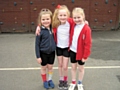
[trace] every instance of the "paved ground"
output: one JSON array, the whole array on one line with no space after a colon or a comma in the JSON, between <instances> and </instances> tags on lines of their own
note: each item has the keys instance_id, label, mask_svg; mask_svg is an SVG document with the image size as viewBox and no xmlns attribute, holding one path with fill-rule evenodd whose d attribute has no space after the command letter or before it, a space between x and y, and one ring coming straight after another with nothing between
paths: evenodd
<instances>
[{"instance_id":1,"label":"paved ground","mask_svg":"<svg viewBox=\"0 0 120 90\"><path fill-rule=\"evenodd\" d=\"M44 90L44 88L42 86L42 81L40 75L40 70L39 66L36 61L34 48L35 36L34 34L0 34L0 90ZM83 81L84 86L85 90L120 90L120 30L118 31L96 31L92 32L93 43L92 48L92 53L89 59L86 63L85 70L85 75ZM54 75L53 79L55 83L56 86L54 90L59 90L57 89L58 79L58 74L57 63L57 59L56 59L54 67ZM70 63L69 66L69 82L71 81L70 68Z\"/></svg>"}]
</instances>

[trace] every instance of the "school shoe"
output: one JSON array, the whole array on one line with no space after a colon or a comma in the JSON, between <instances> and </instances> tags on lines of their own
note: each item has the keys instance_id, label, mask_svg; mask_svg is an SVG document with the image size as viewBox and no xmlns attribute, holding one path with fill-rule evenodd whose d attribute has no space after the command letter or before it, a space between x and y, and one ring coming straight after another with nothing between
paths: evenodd
<instances>
[{"instance_id":1,"label":"school shoe","mask_svg":"<svg viewBox=\"0 0 120 90\"><path fill-rule=\"evenodd\" d=\"M71 83L68 90L74 90L76 86L76 84L73 84Z\"/></svg>"},{"instance_id":2,"label":"school shoe","mask_svg":"<svg viewBox=\"0 0 120 90\"><path fill-rule=\"evenodd\" d=\"M44 88L49 89L49 86L47 81L46 81L43 83L44 87Z\"/></svg>"},{"instance_id":3,"label":"school shoe","mask_svg":"<svg viewBox=\"0 0 120 90\"><path fill-rule=\"evenodd\" d=\"M63 81L63 87L64 89L68 89L68 85L67 81Z\"/></svg>"},{"instance_id":4,"label":"school shoe","mask_svg":"<svg viewBox=\"0 0 120 90\"><path fill-rule=\"evenodd\" d=\"M58 86L59 89L63 89L63 82L64 81L60 80Z\"/></svg>"},{"instance_id":5,"label":"school shoe","mask_svg":"<svg viewBox=\"0 0 120 90\"><path fill-rule=\"evenodd\" d=\"M52 80L49 80L48 83L50 88L54 88L55 86Z\"/></svg>"},{"instance_id":6,"label":"school shoe","mask_svg":"<svg viewBox=\"0 0 120 90\"><path fill-rule=\"evenodd\" d=\"M84 90L83 87L83 85L81 84L77 84L78 90Z\"/></svg>"}]
</instances>

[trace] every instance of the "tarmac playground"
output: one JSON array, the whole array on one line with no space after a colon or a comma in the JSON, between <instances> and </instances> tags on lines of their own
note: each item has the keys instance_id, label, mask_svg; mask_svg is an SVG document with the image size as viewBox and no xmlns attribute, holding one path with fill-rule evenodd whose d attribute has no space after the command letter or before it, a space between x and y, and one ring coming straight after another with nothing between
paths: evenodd
<instances>
[{"instance_id":1,"label":"tarmac playground","mask_svg":"<svg viewBox=\"0 0 120 90\"><path fill-rule=\"evenodd\" d=\"M35 55L35 35L33 34L0 34L0 90L45 90L43 87L42 81L40 75L40 65L37 63ZM85 65L85 75L83 80L84 90L120 90L120 30L116 31L93 31L92 34L92 53ZM57 86L59 77L58 76L57 57L54 65L54 69L53 80L56 86L53 90L58 90ZM70 84L71 80L70 63L69 61L69 70L68 77L69 75L68 81Z\"/></svg>"}]
</instances>

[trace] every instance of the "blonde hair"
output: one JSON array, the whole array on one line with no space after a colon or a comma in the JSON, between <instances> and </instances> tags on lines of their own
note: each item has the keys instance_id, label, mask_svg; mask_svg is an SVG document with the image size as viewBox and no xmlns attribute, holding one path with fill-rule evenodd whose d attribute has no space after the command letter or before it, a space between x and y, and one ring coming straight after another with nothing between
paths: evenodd
<instances>
[{"instance_id":1,"label":"blonde hair","mask_svg":"<svg viewBox=\"0 0 120 90\"><path fill-rule=\"evenodd\" d=\"M39 12L38 19L38 24L41 25L41 19L42 15L46 14L50 14L51 21L52 19L52 13L49 9L45 8L44 8L40 10L42 11Z\"/></svg>"},{"instance_id":2,"label":"blonde hair","mask_svg":"<svg viewBox=\"0 0 120 90\"><path fill-rule=\"evenodd\" d=\"M73 16L74 13L78 13L82 15L84 18L84 22L85 20L85 16L84 9L80 8L81 7L77 7L73 9L72 14Z\"/></svg>"},{"instance_id":3,"label":"blonde hair","mask_svg":"<svg viewBox=\"0 0 120 90\"><path fill-rule=\"evenodd\" d=\"M67 7L66 5L60 5L60 7L56 8L53 15L52 21L53 23L52 24L52 28L57 28L60 24L60 20L59 22L58 16L59 10L66 10L68 17L70 17L70 12Z\"/></svg>"}]
</instances>

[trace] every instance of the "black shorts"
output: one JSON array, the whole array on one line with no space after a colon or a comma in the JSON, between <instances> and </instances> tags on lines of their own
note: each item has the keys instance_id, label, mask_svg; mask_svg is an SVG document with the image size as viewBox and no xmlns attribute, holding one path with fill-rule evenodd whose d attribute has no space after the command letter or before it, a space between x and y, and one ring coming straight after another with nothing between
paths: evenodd
<instances>
[{"instance_id":1,"label":"black shorts","mask_svg":"<svg viewBox=\"0 0 120 90\"><path fill-rule=\"evenodd\" d=\"M54 64L55 56L55 51L49 54L42 53L41 51L41 54L40 52L42 61L41 65L44 66L48 64L54 65L52 64Z\"/></svg>"},{"instance_id":2,"label":"black shorts","mask_svg":"<svg viewBox=\"0 0 120 90\"><path fill-rule=\"evenodd\" d=\"M83 60L76 60L76 53L70 50L70 59L71 63L76 63L77 61L79 65L84 65L86 63L81 61Z\"/></svg>"},{"instance_id":3,"label":"black shorts","mask_svg":"<svg viewBox=\"0 0 120 90\"><path fill-rule=\"evenodd\" d=\"M56 52L57 56L61 56L68 57L70 56L68 49L69 48L61 48L57 47L56 50Z\"/></svg>"}]
</instances>

